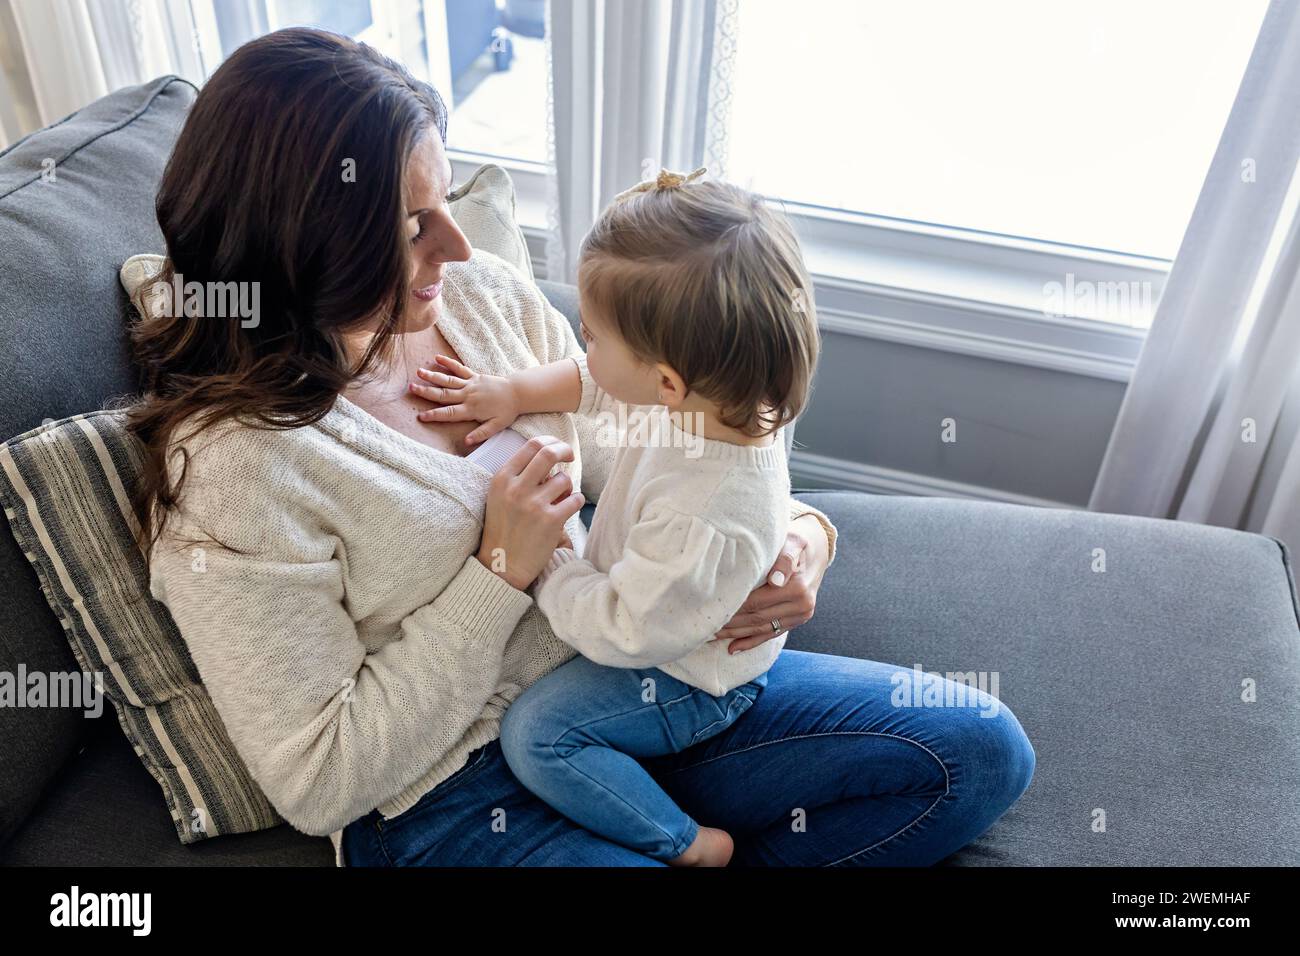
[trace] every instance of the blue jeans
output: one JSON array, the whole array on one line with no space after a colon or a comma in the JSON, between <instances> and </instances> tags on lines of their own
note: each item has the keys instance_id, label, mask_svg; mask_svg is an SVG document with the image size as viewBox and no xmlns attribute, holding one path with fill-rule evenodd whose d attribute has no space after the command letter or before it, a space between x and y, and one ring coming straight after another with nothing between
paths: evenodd
<instances>
[{"instance_id":1,"label":"blue jeans","mask_svg":"<svg viewBox=\"0 0 1300 956\"><path fill-rule=\"evenodd\" d=\"M599 665L579 655L533 684L509 708L501 725L500 746L509 769L528 790L589 831L662 861L682 855L696 838L700 826L665 793L638 760L677 753L725 730L750 708L767 682L766 674L719 697L679 681L658 668L626 669Z\"/></svg>"},{"instance_id":2,"label":"blue jeans","mask_svg":"<svg viewBox=\"0 0 1300 956\"><path fill-rule=\"evenodd\" d=\"M767 674L768 684L743 717L718 734L675 753L642 761L650 775L679 806L702 824L726 829L736 841L732 866L928 865L941 861L986 831L1029 787L1036 755L1017 719L1004 704L991 710L987 693L971 692L964 707L894 706L891 676L904 668L858 659L785 649ZM496 740L470 754L467 764L399 816L386 820L375 810L350 824L343 833L343 849L348 865L505 866L665 866L664 862L611 841L571 821L530 792L513 775Z\"/></svg>"}]
</instances>

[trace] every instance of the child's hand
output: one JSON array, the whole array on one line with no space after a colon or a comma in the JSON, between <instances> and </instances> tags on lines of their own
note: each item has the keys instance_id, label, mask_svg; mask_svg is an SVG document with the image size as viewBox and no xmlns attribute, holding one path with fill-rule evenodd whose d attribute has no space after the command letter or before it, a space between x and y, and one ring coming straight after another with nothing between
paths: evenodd
<instances>
[{"instance_id":1,"label":"child's hand","mask_svg":"<svg viewBox=\"0 0 1300 956\"><path fill-rule=\"evenodd\" d=\"M426 422L478 421L482 424L467 435L464 442L468 445L478 444L510 426L519 415L519 406L515 391L509 378L475 373L459 362L445 355L436 355L438 370L421 368L416 371L424 383L410 383L411 392L441 407L419 412L417 418Z\"/></svg>"}]
</instances>

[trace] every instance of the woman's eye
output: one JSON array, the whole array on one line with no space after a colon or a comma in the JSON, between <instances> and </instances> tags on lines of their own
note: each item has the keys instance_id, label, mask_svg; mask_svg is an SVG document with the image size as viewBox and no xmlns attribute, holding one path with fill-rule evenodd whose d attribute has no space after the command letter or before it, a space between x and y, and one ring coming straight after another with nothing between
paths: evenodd
<instances>
[{"instance_id":1,"label":"woman's eye","mask_svg":"<svg viewBox=\"0 0 1300 956\"><path fill-rule=\"evenodd\" d=\"M425 235L426 230L422 218L419 222L419 227L417 232L410 240L412 245L417 244Z\"/></svg>"}]
</instances>

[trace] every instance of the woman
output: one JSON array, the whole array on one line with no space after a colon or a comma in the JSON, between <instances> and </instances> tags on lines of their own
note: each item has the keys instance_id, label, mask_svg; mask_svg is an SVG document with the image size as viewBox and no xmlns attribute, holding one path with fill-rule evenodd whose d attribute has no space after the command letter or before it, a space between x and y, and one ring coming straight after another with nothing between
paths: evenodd
<instances>
[{"instance_id":1,"label":"woman","mask_svg":"<svg viewBox=\"0 0 1300 956\"><path fill-rule=\"evenodd\" d=\"M131 420L148 453L136 499L151 560L151 590L170 610L235 746L278 812L302 832L332 836L341 861L356 865L662 865L581 829L529 794L508 772L497 741L501 716L523 689L574 655L550 630L526 590L558 545L586 541L578 509L600 491L613 451L596 441L594 425L565 414L526 416L514 426L531 440L495 476L464 457L473 422L444 423L431 413L437 386L413 385L438 352L493 375L556 360L580 349L569 325L521 274L497 258L473 251L449 214L450 167L444 152L446 112L436 92L369 48L330 34L294 28L241 47L211 78L192 107L161 185L156 209L169 254L165 281L258 283L257 320L196 315L190 306L142 319L132 334L147 393ZM721 735L646 765L683 810L736 834L736 863L773 865L930 864L981 834L1026 789L1035 757L1019 724L1005 707L983 717L987 696L968 709L905 709L891 706L892 666L787 650L770 672L768 687L744 718ZM834 548L834 527L816 510L792 501L789 542L770 577L719 635L744 648L807 622Z\"/></svg>"}]
</instances>

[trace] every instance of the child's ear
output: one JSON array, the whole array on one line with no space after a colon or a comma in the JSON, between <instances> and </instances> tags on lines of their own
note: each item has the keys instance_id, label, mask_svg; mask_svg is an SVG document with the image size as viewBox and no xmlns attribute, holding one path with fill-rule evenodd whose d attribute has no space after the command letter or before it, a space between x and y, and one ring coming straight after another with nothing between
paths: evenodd
<instances>
[{"instance_id":1,"label":"child's ear","mask_svg":"<svg viewBox=\"0 0 1300 956\"><path fill-rule=\"evenodd\" d=\"M665 363L656 363L655 370L658 376L658 392L661 403L666 405L673 406L684 400L688 392L686 384L681 376L670 366Z\"/></svg>"}]
</instances>

